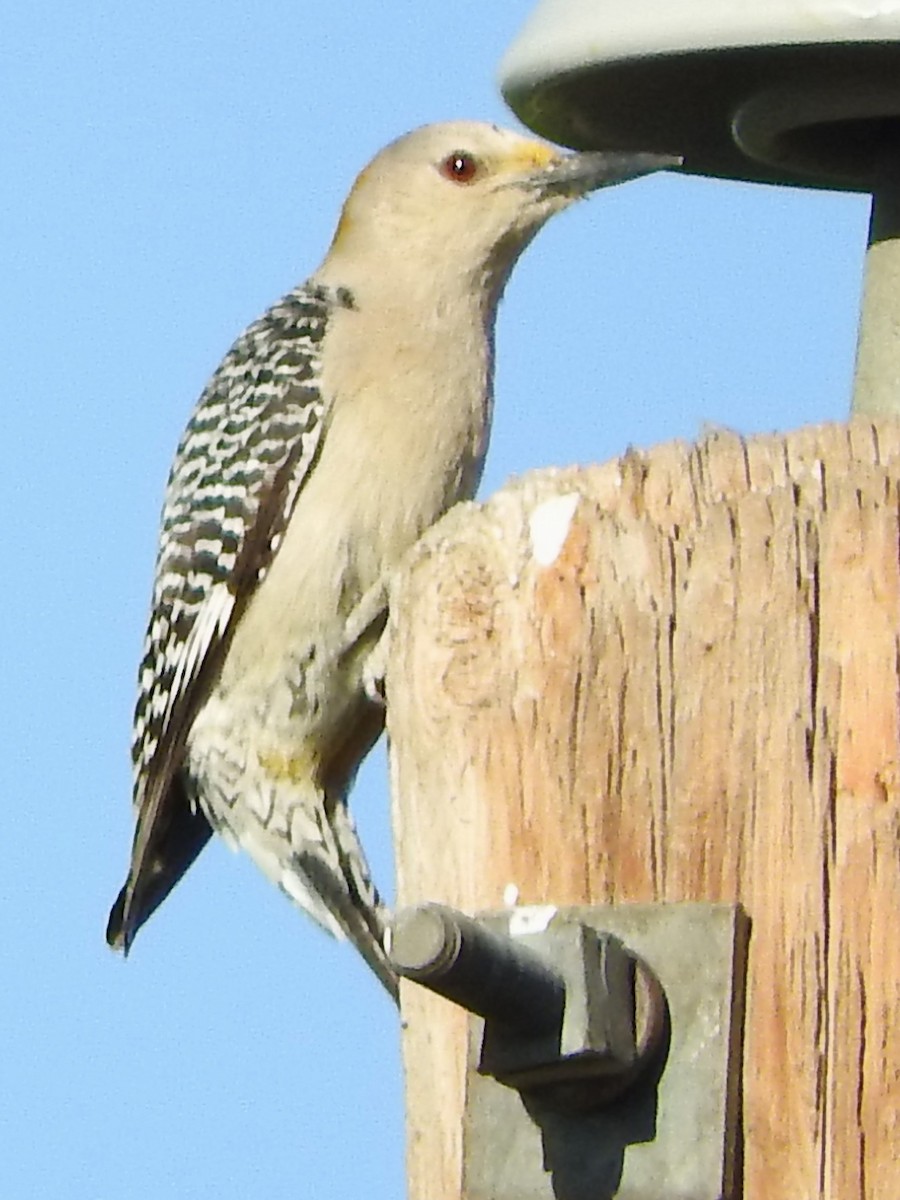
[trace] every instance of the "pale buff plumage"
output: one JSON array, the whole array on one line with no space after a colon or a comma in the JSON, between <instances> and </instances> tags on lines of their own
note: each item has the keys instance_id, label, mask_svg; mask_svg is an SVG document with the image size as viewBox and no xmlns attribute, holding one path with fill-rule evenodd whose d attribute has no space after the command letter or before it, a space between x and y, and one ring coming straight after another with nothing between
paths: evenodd
<instances>
[{"instance_id":1,"label":"pale buff plumage","mask_svg":"<svg viewBox=\"0 0 900 1200\"><path fill-rule=\"evenodd\" d=\"M368 665L381 633L389 575L420 534L457 501L472 496L480 478L490 428L494 321L500 294L519 254L546 219L589 190L671 164L673 160L641 155L565 156L550 146L489 125L461 122L422 128L390 145L360 174L344 207L332 246L319 270L239 339L201 399L179 449L170 481L135 729L137 832L129 877L110 918L109 940L124 946L193 860L213 828L247 851L273 880L330 932L349 936L391 992L395 983L382 946L383 910L345 806L355 770L382 728L381 708L366 686Z\"/></svg>"}]
</instances>

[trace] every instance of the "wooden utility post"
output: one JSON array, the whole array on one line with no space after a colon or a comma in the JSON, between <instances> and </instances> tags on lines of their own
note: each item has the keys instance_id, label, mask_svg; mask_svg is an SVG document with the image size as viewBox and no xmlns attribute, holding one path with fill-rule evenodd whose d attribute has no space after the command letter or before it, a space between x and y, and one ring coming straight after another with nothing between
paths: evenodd
<instances>
[{"instance_id":1,"label":"wooden utility post","mask_svg":"<svg viewBox=\"0 0 900 1200\"><path fill-rule=\"evenodd\" d=\"M742 1084L743 1200L896 1200L900 1187L900 426L857 422L747 440L722 432L694 447L673 443L599 467L541 472L515 483L483 505L459 508L422 541L392 597L392 647L387 683L400 904L436 899L467 911L502 907L515 884L520 904L717 900L742 902L751 920ZM404 983L410 1200L460 1200L462 1189L462 1119L466 1057L464 1012Z\"/></svg>"}]
</instances>

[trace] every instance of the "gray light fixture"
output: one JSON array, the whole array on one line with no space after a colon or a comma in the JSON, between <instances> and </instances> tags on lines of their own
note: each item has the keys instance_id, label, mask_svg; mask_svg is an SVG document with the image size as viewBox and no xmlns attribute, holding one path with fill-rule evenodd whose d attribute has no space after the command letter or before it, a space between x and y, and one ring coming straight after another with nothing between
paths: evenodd
<instances>
[{"instance_id":1,"label":"gray light fixture","mask_svg":"<svg viewBox=\"0 0 900 1200\"><path fill-rule=\"evenodd\" d=\"M636 148L681 153L687 172L777 184L870 192L874 193L853 406L858 413L900 415L900 2L896 0L542 0L501 63L501 85L506 101L527 126L557 142L579 148Z\"/></svg>"}]
</instances>

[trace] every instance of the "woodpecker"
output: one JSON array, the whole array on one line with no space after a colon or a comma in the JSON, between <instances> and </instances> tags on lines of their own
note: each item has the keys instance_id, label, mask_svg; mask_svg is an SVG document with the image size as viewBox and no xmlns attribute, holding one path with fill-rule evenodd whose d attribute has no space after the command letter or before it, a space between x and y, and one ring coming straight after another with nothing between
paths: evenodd
<instances>
[{"instance_id":1,"label":"woodpecker","mask_svg":"<svg viewBox=\"0 0 900 1200\"><path fill-rule=\"evenodd\" d=\"M564 154L548 145L485 123L457 122L423 127L388 145L359 175L344 205L330 249L318 270L248 327L230 349L199 399L177 449L165 494L151 610L140 668L132 747L136 824L129 873L110 915L106 940L127 953L136 932L182 877L214 831L248 853L265 874L329 933L349 937L393 997L397 983L384 949L385 907L374 884L346 802L357 768L384 726L372 665L385 624L388 581L404 553L453 503L473 497L482 471L491 421L495 312L517 256L547 219L590 191L678 163L672 156L634 153Z\"/></svg>"}]
</instances>

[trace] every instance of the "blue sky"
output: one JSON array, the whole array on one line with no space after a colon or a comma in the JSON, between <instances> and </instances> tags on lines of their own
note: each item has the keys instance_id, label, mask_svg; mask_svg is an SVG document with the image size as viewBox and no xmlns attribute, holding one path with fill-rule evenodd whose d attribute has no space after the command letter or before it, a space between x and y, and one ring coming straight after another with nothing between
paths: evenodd
<instances>
[{"instance_id":1,"label":"blue sky","mask_svg":"<svg viewBox=\"0 0 900 1200\"><path fill-rule=\"evenodd\" d=\"M0 690L4 727L0 788L6 818L0 892L0 1196L73 1200L232 1198L395 1198L403 1194L402 1103L396 1015L360 962L309 924L244 861L213 845L140 936L126 964L105 948L103 923L125 869L130 835L128 741L137 658L146 616L159 506L170 456L197 393L239 329L319 262L353 175L390 137L429 120L473 116L511 123L495 82L497 61L530 9L530 0L464 0L432 7L415 0L323 6L273 0L262 8L232 1L134 5L31 1L0 14L0 304L4 341ZM532 466L606 460L631 445L694 437L708 424L760 432L845 416L850 388L867 205L865 198L674 177L641 181L603 193L557 219L528 251L509 287L499 322L496 424L483 493ZM390 894L391 862L383 749L362 770L354 805L378 875Z\"/></svg>"}]
</instances>

